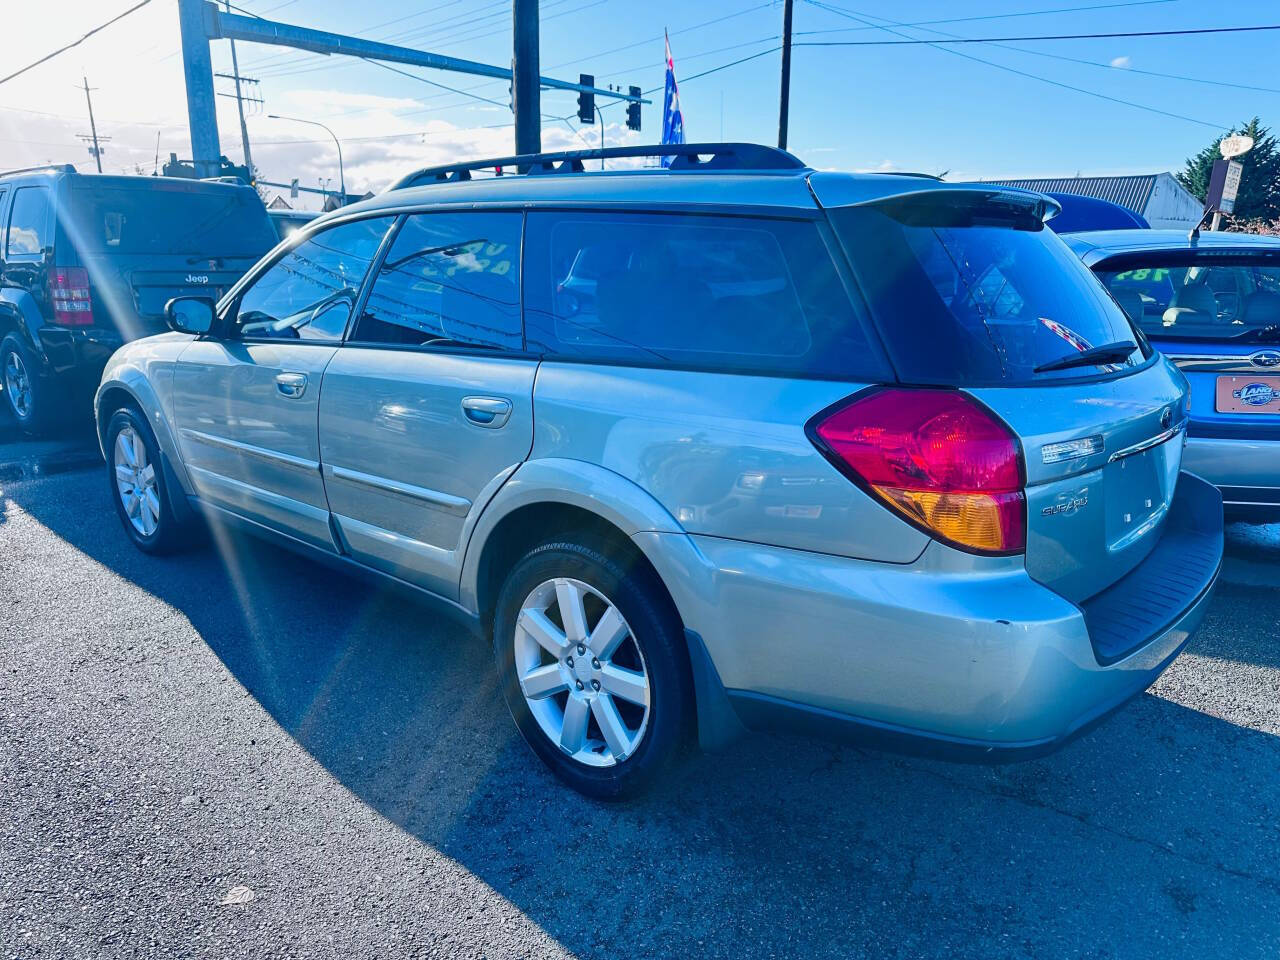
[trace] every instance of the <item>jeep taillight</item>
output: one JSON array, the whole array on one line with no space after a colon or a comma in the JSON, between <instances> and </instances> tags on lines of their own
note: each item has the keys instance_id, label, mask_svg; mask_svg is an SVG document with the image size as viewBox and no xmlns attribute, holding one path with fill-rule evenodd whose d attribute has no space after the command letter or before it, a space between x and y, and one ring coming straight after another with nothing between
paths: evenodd
<instances>
[{"instance_id":1,"label":"jeep taillight","mask_svg":"<svg viewBox=\"0 0 1280 960\"><path fill-rule=\"evenodd\" d=\"M1022 553L1026 542L1025 502L1020 447L1012 431L992 413L970 397L956 391L921 389L884 389L858 396L809 423L809 437L844 473L893 510L934 537L971 552L999 554Z\"/></svg>"},{"instance_id":2,"label":"jeep taillight","mask_svg":"<svg viewBox=\"0 0 1280 960\"><path fill-rule=\"evenodd\" d=\"M53 268L50 273L49 290L53 308L53 323L66 326L88 326L93 324L92 306L90 297L88 270L79 267Z\"/></svg>"}]
</instances>

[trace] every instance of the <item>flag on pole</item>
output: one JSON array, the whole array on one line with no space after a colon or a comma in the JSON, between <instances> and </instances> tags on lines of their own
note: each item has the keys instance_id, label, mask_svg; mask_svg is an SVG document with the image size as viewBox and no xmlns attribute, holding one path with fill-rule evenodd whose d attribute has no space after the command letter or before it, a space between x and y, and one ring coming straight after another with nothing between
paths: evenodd
<instances>
[{"instance_id":1,"label":"flag on pole","mask_svg":"<svg viewBox=\"0 0 1280 960\"><path fill-rule=\"evenodd\" d=\"M685 140L683 117L681 109L678 88L674 72L674 65L669 40L664 29L666 61L663 128L661 144L683 144ZM664 156L661 162L663 167L669 167L673 157Z\"/></svg>"}]
</instances>

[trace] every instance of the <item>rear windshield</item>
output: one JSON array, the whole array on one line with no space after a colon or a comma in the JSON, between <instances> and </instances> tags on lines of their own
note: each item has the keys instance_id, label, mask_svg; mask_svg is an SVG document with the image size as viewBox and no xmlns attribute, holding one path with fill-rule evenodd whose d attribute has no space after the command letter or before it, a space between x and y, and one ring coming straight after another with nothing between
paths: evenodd
<instances>
[{"instance_id":1,"label":"rear windshield","mask_svg":"<svg viewBox=\"0 0 1280 960\"><path fill-rule=\"evenodd\" d=\"M278 242L261 202L251 191L226 189L208 190L175 189L144 181L137 186L105 188L80 184L71 193L69 232L77 249L87 253L156 254L197 254L203 256L260 256Z\"/></svg>"},{"instance_id":2,"label":"rear windshield","mask_svg":"<svg viewBox=\"0 0 1280 960\"><path fill-rule=\"evenodd\" d=\"M1009 384L1112 373L1144 362L1146 348L1123 312L1064 243L1036 218L1000 208L946 206L942 200L841 208L831 215L866 293L899 376L909 382L952 385ZM1080 363L1084 352L1120 343L1103 362ZM1134 350L1124 354L1123 344L1135 344Z\"/></svg>"},{"instance_id":3,"label":"rear windshield","mask_svg":"<svg viewBox=\"0 0 1280 960\"><path fill-rule=\"evenodd\" d=\"M1125 310L1139 322L1146 333L1153 337L1198 340L1280 341L1280 255L1212 255L1151 256L1140 260L1128 258L1121 268L1098 270L1099 276Z\"/></svg>"}]
</instances>

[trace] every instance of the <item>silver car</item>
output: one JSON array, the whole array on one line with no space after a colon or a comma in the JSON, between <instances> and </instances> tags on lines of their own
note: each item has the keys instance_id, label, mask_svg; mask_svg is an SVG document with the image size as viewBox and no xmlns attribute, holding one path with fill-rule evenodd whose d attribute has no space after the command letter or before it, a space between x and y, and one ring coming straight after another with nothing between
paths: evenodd
<instances>
[{"instance_id":1,"label":"silver car","mask_svg":"<svg viewBox=\"0 0 1280 960\"><path fill-rule=\"evenodd\" d=\"M413 174L382 195L311 223L261 262L218 303L185 297L168 305L172 332L125 346L107 366L95 403L111 491L128 536L146 552L184 547L197 517L236 525L431 598L474 624L493 644L501 688L521 734L558 776L593 797L625 797L651 782L693 737L712 748L749 729L795 729L980 760L1025 757L1055 748L1146 687L1174 658L1200 622L1221 562L1223 509L1214 487L1180 471L1187 414L1187 384L1044 223L1056 208L1041 194L919 177L817 173L783 152L741 143L609 149L604 157L671 154L671 168L585 173L600 151L504 159ZM528 175L472 178L496 164Z\"/></svg>"}]
</instances>

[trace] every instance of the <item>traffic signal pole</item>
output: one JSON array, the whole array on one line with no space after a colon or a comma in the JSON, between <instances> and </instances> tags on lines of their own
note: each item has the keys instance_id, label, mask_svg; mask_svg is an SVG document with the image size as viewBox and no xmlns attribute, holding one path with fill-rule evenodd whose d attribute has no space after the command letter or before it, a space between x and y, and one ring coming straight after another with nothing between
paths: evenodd
<instances>
[{"instance_id":1,"label":"traffic signal pole","mask_svg":"<svg viewBox=\"0 0 1280 960\"><path fill-rule=\"evenodd\" d=\"M781 78L778 144L779 148L785 150L787 146L788 134L792 36L793 0L785 0L781 70Z\"/></svg>"},{"instance_id":2,"label":"traffic signal pole","mask_svg":"<svg viewBox=\"0 0 1280 960\"><path fill-rule=\"evenodd\" d=\"M539 21L538 0L513 0L513 89L515 130L515 146L517 154L536 154L541 152L540 70L539 59Z\"/></svg>"}]
</instances>

